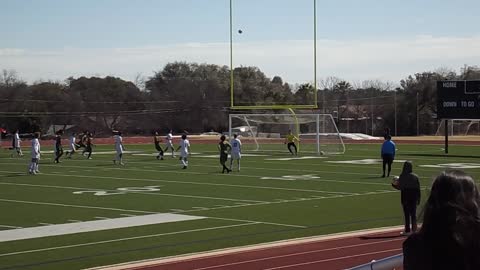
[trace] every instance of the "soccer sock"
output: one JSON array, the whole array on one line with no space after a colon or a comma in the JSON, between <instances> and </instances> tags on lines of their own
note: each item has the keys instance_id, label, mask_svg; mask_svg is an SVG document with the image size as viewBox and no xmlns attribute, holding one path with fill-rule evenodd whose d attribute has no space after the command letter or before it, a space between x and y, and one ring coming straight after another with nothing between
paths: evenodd
<instances>
[{"instance_id":1,"label":"soccer sock","mask_svg":"<svg viewBox=\"0 0 480 270\"><path fill-rule=\"evenodd\" d=\"M34 168L35 166L35 172L39 172L39 166L38 162L35 162Z\"/></svg>"},{"instance_id":2,"label":"soccer sock","mask_svg":"<svg viewBox=\"0 0 480 270\"><path fill-rule=\"evenodd\" d=\"M238 166L238 171L240 171L240 159L237 160Z\"/></svg>"}]
</instances>

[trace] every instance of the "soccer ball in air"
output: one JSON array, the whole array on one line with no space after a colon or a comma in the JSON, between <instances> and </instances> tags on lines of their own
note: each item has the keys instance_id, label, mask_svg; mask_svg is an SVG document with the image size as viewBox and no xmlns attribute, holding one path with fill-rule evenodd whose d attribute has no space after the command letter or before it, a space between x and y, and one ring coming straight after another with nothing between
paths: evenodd
<instances>
[{"instance_id":1,"label":"soccer ball in air","mask_svg":"<svg viewBox=\"0 0 480 270\"><path fill-rule=\"evenodd\" d=\"M238 31L239 34L242 34L243 32L240 28Z\"/></svg>"}]
</instances>

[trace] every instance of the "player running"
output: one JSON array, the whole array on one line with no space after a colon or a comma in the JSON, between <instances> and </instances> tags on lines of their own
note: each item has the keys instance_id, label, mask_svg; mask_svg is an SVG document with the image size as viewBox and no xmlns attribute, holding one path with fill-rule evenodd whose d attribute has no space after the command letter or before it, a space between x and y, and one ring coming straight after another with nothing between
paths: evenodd
<instances>
[{"instance_id":1,"label":"player running","mask_svg":"<svg viewBox=\"0 0 480 270\"><path fill-rule=\"evenodd\" d=\"M162 160L164 159L164 152L160 145L161 139L161 138L158 133L159 132L155 132L154 138L154 142L155 148L158 152L158 154L156 158Z\"/></svg>"},{"instance_id":2,"label":"player running","mask_svg":"<svg viewBox=\"0 0 480 270\"><path fill-rule=\"evenodd\" d=\"M173 139L172 130L170 130L166 137L166 142L167 140L166 146L164 150L166 152L170 149L172 153L172 158L176 157L175 156L174 150L175 151L173 143Z\"/></svg>"},{"instance_id":3,"label":"player running","mask_svg":"<svg viewBox=\"0 0 480 270\"><path fill-rule=\"evenodd\" d=\"M220 164L221 164L223 168L222 173L225 173L226 170L228 174L229 173L232 171L224 164L227 162L228 158L228 152L231 151L232 147L229 143L224 140L226 139L225 135L223 135L220 137L220 141L218 146L220 158Z\"/></svg>"},{"instance_id":4,"label":"player running","mask_svg":"<svg viewBox=\"0 0 480 270\"><path fill-rule=\"evenodd\" d=\"M293 134L291 130L289 130L289 134L286 136L285 141L284 143L287 144L287 147L290 153L293 155L297 156L298 152L297 151L297 147L295 143L295 141L299 142L300 140L294 135ZM294 148L294 152L292 151L292 147Z\"/></svg>"},{"instance_id":5,"label":"player running","mask_svg":"<svg viewBox=\"0 0 480 270\"><path fill-rule=\"evenodd\" d=\"M82 137L83 142L84 140L85 147L84 151L82 153L83 156L86 152L87 154L88 152L87 159L92 159L92 157L91 157L93 149L91 148L94 146L92 141L93 139L93 135L94 134L86 132L88 133Z\"/></svg>"},{"instance_id":6,"label":"player running","mask_svg":"<svg viewBox=\"0 0 480 270\"><path fill-rule=\"evenodd\" d=\"M63 133L63 130L60 130L56 132L55 139L54 150L55 156L54 163L60 163L60 158L63 154L63 149L61 140L63 139L61 137Z\"/></svg>"},{"instance_id":7,"label":"player running","mask_svg":"<svg viewBox=\"0 0 480 270\"><path fill-rule=\"evenodd\" d=\"M182 139L178 148L177 147L177 151L180 150L180 159L183 165L183 168L181 169L187 169L188 164L188 160L187 160L190 150L190 144L186 134L183 134L181 138L183 138Z\"/></svg>"},{"instance_id":8,"label":"player running","mask_svg":"<svg viewBox=\"0 0 480 270\"><path fill-rule=\"evenodd\" d=\"M33 138L31 142L31 162L29 166L29 174L35 175L35 174L39 173L39 166L40 152L39 133L35 133Z\"/></svg>"},{"instance_id":9,"label":"player running","mask_svg":"<svg viewBox=\"0 0 480 270\"><path fill-rule=\"evenodd\" d=\"M231 151L230 170L231 171L232 171L233 163L235 159L237 161L238 173L240 170L241 150L242 144L237 134L234 134L233 137L234 137L231 141L230 143L232 148Z\"/></svg>"},{"instance_id":10,"label":"player running","mask_svg":"<svg viewBox=\"0 0 480 270\"><path fill-rule=\"evenodd\" d=\"M114 131L114 139L116 154L115 158L113 161L114 164L117 164L117 161L119 165L124 165L123 160L123 151L124 153L123 139L121 135L122 133L118 131Z\"/></svg>"},{"instance_id":11,"label":"player running","mask_svg":"<svg viewBox=\"0 0 480 270\"><path fill-rule=\"evenodd\" d=\"M67 159L71 159L73 154L78 150L76 149L80 147L78 146L80 145L76 144L76 134L74 133L73 132L69 138L69 143L70 151L66 151L66 157Z\"/></svg>"}]
</instances>

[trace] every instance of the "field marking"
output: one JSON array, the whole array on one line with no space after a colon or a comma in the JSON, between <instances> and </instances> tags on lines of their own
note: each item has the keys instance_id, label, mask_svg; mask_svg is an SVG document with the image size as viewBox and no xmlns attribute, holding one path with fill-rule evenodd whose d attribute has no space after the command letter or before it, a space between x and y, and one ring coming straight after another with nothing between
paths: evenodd
<instances>
[{"instance_id":1,"label":"field marking","mask_svg":"<svg viewBox=\"0 0 480 270\"><path fill-rule=\"evenodd\" d=\"M0 231L0 242L5 242L30 239L45 237L66 235L73 234L108 230L141 226L193 220L205 219L207 217L181 215L168 213L168 214L163 213L161 214L155 214L131 217L112 218L94 217L102 220L92 221L87 221L79 223L52 224L46 223L38 223L44 226Z\"/></svg>"},{"instance_id":2,"label":"field marking","mask_svg":"<svg viewBox=\"0 0 480 270\"><path fill-rule=\"evenodd\" d=\"M14 226L6 225L0 225L1 228L15 229L19 229L23 227Z\"/></svg>"},{"instance_id":3,"label":"field marking","mask_svg":"<svg viewBox=\"0 0 480 270\"><path fill-rule=\"evenodd\" d=\"M274 260L291 257L305 255L318 253L331 251L335 251L341 249L345 249L354 248L373 245L386 243L399 241L403 241L406 239L400 238L401 239L388 240L359 244L340 246L331 248L327 248L316 250L306 251L302 252L290 253L283 255L279 255L262 258L257 259L253 259L231 263L218 265L214 265L206 267L201 268L197 268L194 270L204 270L208 269L238 265L263 261ZM173 264L171 263L166 263L162 265ZM224 255L229 255L228 253Z\"/></svg>"},{"instance_id":4,"label":"field marking","mask_svg":"<svg viewBox=\"0 0 480 270\"><path fill-rule=\"evenodd\" d=\"M255 186L247 185L225 184L215 183L201 182L179 181L167 180L159 179L137 178L127 178L107 176L97 176L83 175L53 174L43 173L43 175L70 177L85 178L90 179L94 177L101 179L109 179L122 180L133 181L156 182L162 182L178 184L188 184L197 185L218 186L230 187L247 188L258 189L277 190L292 191L307 192L328 193L335 194L348 194L352 192L339 192L319 190L311 190L288 188L283 188L268 186ZM383 183L361 182L345 181L339 180L317 179L312 179L307 181L332 182L349 183L360 184L383 185L390 186L390 183ZM236 175L234 176L243 177L248 177L260 179L263 176L241 175ZM0 171L0 172L5 173L16 173L18 172L6 171ZM198 173L204 175L209 175L211 174L205 173ZM144 171L142 170L132 170L135 171Z\"/></svg>"},{"instance_id":5,"label":"field marking","mask_svg":"<svg viewBox=\"0 0 480 270\"><path fill-rule=\"evenodd\" d=\"M188 230L175 232L154 234L139 236L123 238L93 242L79 244L69 245L60 246L47 248L28 250L6 253L0 254L0 257L33 253L47 251L80 247L98 245L110 243L127 241L141 239L157 237L170 235L174 235L194 232L214 230L253 225L257 225L257 222L251 222L249 223L245 223L241 224L231 225L212 227L199 229Z\"/></svg>"},{"instance_id":6,"label":"field marking","mask_svg":"<svg viewBox=\"0 0 480 270\"><path fill-rule=\"evenodd\" d=\"M297 225L287 224L278 223L266 222L250 220L235 219L227 218L223 218L208 216L208 218L222 220L230 221L245 222L255 222L263 224L271 225L288 227L301 228L308 228L308 226Z\"/></svg>"},{"instance_id":7,"label":"field marking","mask_svg":"<svg viewBox=\"0 0 480 270\"><path fill-rule=\"evenodd\" d=\"M254 203L261 203L266 201L245 200L243 199L233 199L229 198L211 197L202 196L186 195L175 194L163 193L157 193L141 192L133 191L128 193L130 193L146 195L163 196L181 197L185 198L206 199L214 200L235 201L240 201ZM96 189L61 186L51 186L47 185L27 184L17 183L5 182L0 182L0 185L5 185L24 186L37 187L48 188L67 189L80 190L101 191L118 191L116 190L100 190ZM64 176L66 175L50 174L53 176ZM67 175L70 177L83 177L79 176ZM43 174L46 175L51 175L49 174Z\"/></svg>"},{"instance_id":8,"label":"field marking","mask_svg":"<svg viewBox=\"0 0 480 270\"><path fill-rule=\"evenodd\" d=\"M76 205L66 204L54 203L44 202L30 201L16 200L4 199L0 199L0 201L17 203L32 204L42 205L55 206L65 207L80 208L95 209L102 210L115 211L128 212L146 214L154 214L159 212L144 211L138 210L124 209L114 208L98 207L92 206Z\"/></svg>"}]
</instances>

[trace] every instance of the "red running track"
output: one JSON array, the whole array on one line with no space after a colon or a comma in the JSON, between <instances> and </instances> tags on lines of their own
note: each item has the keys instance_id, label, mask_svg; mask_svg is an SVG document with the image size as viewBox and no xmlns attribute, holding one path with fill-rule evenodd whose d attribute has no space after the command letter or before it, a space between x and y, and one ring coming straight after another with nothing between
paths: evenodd
<instances>
[{"instance_id":1,"label":"red running track","mask_svg":"<svg viewBox=\"0 0 480 270\"><path fill-rule=\"evenodd\" d=\"M148 270L223 270L308 270L319 269L326 270L345 269L398 254L402 253L402 244L405 239L398 230L390 232L343 237L329 240L322 240L299 243L283 244L266 248L254 248L244 251L236 251L213 255L208 255L192 258L181 258L171 261L148 262L149 265L114 268L109 269Z\"/></svg>"}]
</instances>

